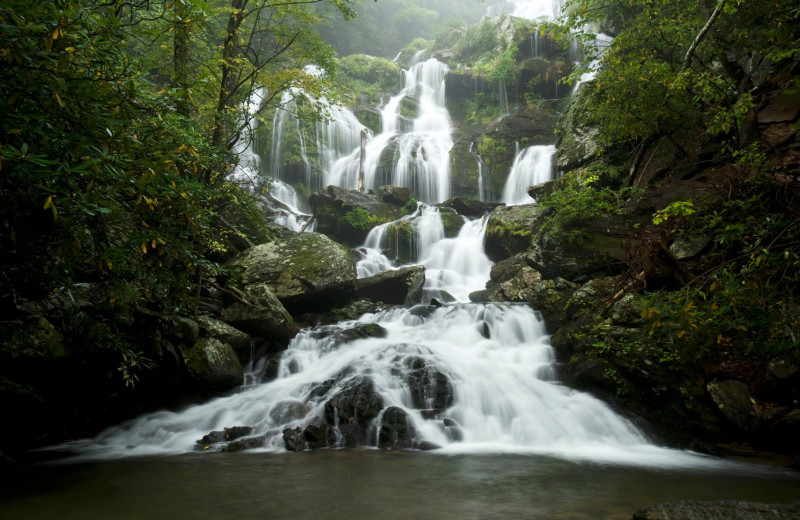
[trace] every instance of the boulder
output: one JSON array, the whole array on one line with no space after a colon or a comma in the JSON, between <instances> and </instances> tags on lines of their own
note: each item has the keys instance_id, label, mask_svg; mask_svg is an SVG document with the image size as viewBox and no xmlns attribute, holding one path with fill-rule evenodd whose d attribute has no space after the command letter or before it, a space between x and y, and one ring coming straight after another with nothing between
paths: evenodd
<instances>
[{"instance_id":1,"label":"boulder","mask_svg":"<svg viewBox=\"0 0 800 520\"><path fill-rule=\"evenodd\" d=\"M545 216L543 209L536 205L504 206L497 207L492 213L488 221L485 243L486 253L491 260L498 262L519 253L527 251L533 245L536 233Z\"/></svg>"},{"instance_id":2,"label":"boulder","mask_svg":"<svg viewBox=\"0 0 800 520\"><path fill-rule=\"evenodd\" d=\"M355 264L349 249L319 233L301 233L284 240L280 240L250 248L228 264L235 281L249 298L263 297L263 302L269 302L271 293L291 312L301 312L328 308L341 299L342 293L353 292L356 275Z\"/></svg>"},{"instance_id":3,"label":"boulder","mask_svg":"<svg viewBox=\"0 0 800 520\"><path fill-rule=\"evenodd\" d=\"M669 252L678 260L687 260L695 257L702 253L711 242L711 238L705 235L690 235L688 236L678 236L669 246Z\"/></svg>"},{"instance_id":4,"label":"boulder","mask_svg":"<svg viewBox=\"0 0 800 520\"><path fill-rule=\"evenodd\" d=\"M311 335L314 339L332 338L337 346L343 345L360 339L364 339L372 337L379 338L386 337L388 331L383 327L375 323L368 323L345 329L338 326L319 327Z\"/></svg>"},{"instance_id":5,"label":"boulder","mask_svg":"<svg viewBox=\"0 0 800 520\"><path fill-rule=\"evenodd\" d=\"M745 384L734 380L712 381L707 384L708 393L722 414L735 426L746 432L753 432L758 430L761 410Z\"/></svg>"},{"instance_id":6,"label":"boulder","mask_svg":"<svg viewBox=\"0 0 800 520\"><path fill-rule=\"evenodd\" d=\"M222 448L221 452L238 452L247 450L264 448L266 443L266 434L253 437L243 438L229 443Z\"/></svg>"},{"instance_id":7,"label":"boulder","mask_svg":"<svg viewBox=\"0 0 800 520\"><path fill-rule=\"evenodd\" d=\"M371 299L390 305L411 305L421 302L423 287L425 280L425 268L421 266L411 266L395 270L386 271L368 278L359 279L356 283L358 297Z\"/></svg>"},{"instance_id":8,"label":"boulder","mask_svg":"<svg viewBox=\"0 0 800 520\"><path fill-rule=\"evenodd\" d=\"M407 413L400 408L393 406L386 409L383 413L378 438L378 447L381 449L408 449L414 447L414 438L415 434L413 422Z\"/></svg>"},{"instance_id":9,"label":"boulder","mask_svg":"<svg viewBox=\"0 0 800 520\"><path fill-rule=\"evenodd\" d=\"M788 504L767 504L739 501L726 500L709 502L693 501L683 501L653 505L636 511L633 516L633 520L672 520L676 519L687 520L787 520L800 518L800 501Z\"/></svg>"},{"instance_id":10,"label":"boulder","mask_svg":"<svg viewBox=\"0 0 800 520\"><path fill-rule=\"evenodd\" d=\"M200 439L196 441L195 448L197 450L205 450L210 449L213 445L233 441L252 434L254 428L246 426L236 426L234 427L227 427L222 430L209 432Z\"/></svg>"},{"instance_id":11,"label":"boulder","mask_svg":"<svg viewBox=\"0 0 800 520\"><path fill-rule=\"evenodd\" d=\"M267 282L257 282L245 286L241 293L243 298L224 309L221 314L222 318L236 330L239 329L254 337L276 341L285 345L297 332L297 328L292 317L281 302L272 292ZM243 342L243 338L236 338L237 343ZM225 335L229 337L232 333L229 330ZM249 340L246 348L249 352Z\"/></svg>"},{"instance_id":12,"label":"boulder","mask_svg":"<svg viewBox=\"0 0 800 520\"><path fill-rule=\"evenodd\" d=\"M233 388L241 384L243 379L243 369L239 359L231 346L213 338L201 338L190 348L183 353L186 360L186 366L193 378L203 385L218 389L228 389Z\"/></svg>"},{"instance_id":13,"label":"boulder","mask_svg":"<svg viewBox=\"0 0 800 520\"><path fill-rule=\"evenodd\" d=\"M278 425L283 425L290 422L304 418L309 413L310 409L308 405L300 401L290 401L281 401L275 404L269 413L270 418L273 424Z\"/></svg>"},{"instance_id":14,"label":"boulder","mask_svg":"<svg viewBox=\"0 0 800 520\"><path fill-rule=\"evenodd\" d=\"M283 432L283 440L288 451L300 451L318 449L329 447L334 447L336 444L336 435L332 428L325 424L320 425L311 425L305 428L297 427L293 429L285 429Z\"/></svg>"},{"instance_id":15,"label":"boulder","mask_svg":"<svg viewBox=\"0 0 800 520\"><path fill-rule=\"evenodd\" d=\"M324 406L324 417L329 426L338 426L341 437L341 442L345 448L365 445L372 420L376 418L383 408L383 400L376 391L372 380L366 377L358 377L351 381L349 385L327 401Z\"/></svg>"},{"instance_id":16,"label":"boulder","mask_svg":"<svg viewBox=\"0 0 800 520\"><path fill-rule=\"evenodd\" d=\"M377 190L377 194L383 201L396 206L405 207L414 197L413 193L409 188L392 185L386 185L384 186L380 186Z\"/></svg>"},{"instance_id":17,"label":"boulder","mask_svg":"<svg viewBox=\"0 0 800 520\"><path fill-rule=\"evenodd\" d=\"M317 222L317 231L331 236L351 246L363 245L369 231L375 226L398 219L404 215L416 210L416 204L410 204L413 194L404 188L393 186L380 187L378 195L361 193L354 190L349 191L335 186L328 186L310 196L310 204ZM404 204L399 204L403 200L407 200Z\"/></svg>"},{"instance_id":18,"label":"boulder","mask_svg":"<svg viewBox=\"0 0 800 520\"><path fill-rule=\"evenodd\" d=\"M200 329L205 337L210 337L231 345L240 359L244 359L249 358L251 345L253 340L248 334L226 323L207 316L199 316L197 320Z\"/></svg>"},{"instance_id":19,"label":"boulder","mask_svg":"<svg viewBox=\"0 0 800 520\"><path fill-rule=\"evenodd\" d=\"M442 207L451 208L461 215L469 217L476 217L481 216L487 212L491 212L498 207L505 206L505 203L499 202L484 202L479 200L462 197L454 197L436 206Z\"/></svg>"}]
</instances>

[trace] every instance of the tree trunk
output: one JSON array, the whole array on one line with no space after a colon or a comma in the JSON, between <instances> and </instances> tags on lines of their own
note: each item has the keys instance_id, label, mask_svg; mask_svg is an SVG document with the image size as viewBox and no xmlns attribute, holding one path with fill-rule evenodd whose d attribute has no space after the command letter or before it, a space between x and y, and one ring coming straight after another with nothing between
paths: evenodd
<instances>
[{"instance_id":1,"label":"tree trunk","mask_svg":"<svg viewBox=\"0 0 800 520\"><path fill-rule=\"evenodd\" d=\"M191 28L191 23L186 21L190 16L190 11L187 6L187 0L176 0L174 6L173 39L173 69L172 86L178 93L176 108L178 114L185 116L192 115L193 107L189 93L190 82L189 73L189 60L190 56L189 43L189 35Z\"/></svg>"},{"instance_id":2,"label":"tree trunk","mask_svg":"<svg viewBox=\"0 0 800 520\"><path fill-rule=\"evenodd\" d=\"M233 107L234 95L238 81L237 68L234 63L239 53L238 43L240 27L243 21L244 11L248 0L231 0L231 11L228 22L226 37L224 41L222 53L222 65L220 91L215 117L215 124L212 141L215 146L222 148L229 148L229 142L228 133L230 129L230 112Z\"/></svg>"}]
</instances>

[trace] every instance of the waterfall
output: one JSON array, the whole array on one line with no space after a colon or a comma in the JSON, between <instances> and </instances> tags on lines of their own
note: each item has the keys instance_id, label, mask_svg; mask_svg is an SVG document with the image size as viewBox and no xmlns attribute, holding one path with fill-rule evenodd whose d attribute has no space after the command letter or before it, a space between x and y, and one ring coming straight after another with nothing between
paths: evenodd
<instances>
[{"instance_id":1,"label":"waterfall","mask_svg":"<svg viewBox=\"0 0 800 520\"><path fill-rule=\"evenodd\" d=\"M254 149L256 137L255 127L253 123L267 93L265 88L259 88L254 90L250 97L243 106L244 114L238 125L247 125L251 130L245 133L246 137L236 142L233 150L239 161L229 177L229 178L241 186L255 189L260 183L259 169L260 165L260 159Z\"/></svg>"},{"instance_id":2,"label":"waterfall","mask_svg":"<svg viewBox=\"0 0 800 520\"><path fill-rule=\"evenodd\" d=\"M486 201L488 197L487 191L484 186L484 180L483 176L484 168L484 163L481 157L474 148L474 142L471 142L468 149L469 153L475 158L478 170L478 186L477 188L478 200L482 201Z\"/></svg>"},{"instance_id":3,"label":"waterfall","mask_svg":"<svg viewBox=\"0 0 800 520\"><path fill-rule=\"evenodd\" d=\"M527 188L551 180L553 176L553 163L552 159L556 151L556 147L551 145L544 146L531 146L518 153L515 158L501 198L508 205L530 203L531 199L527 194Z\"/></svg>"}]
</instances>

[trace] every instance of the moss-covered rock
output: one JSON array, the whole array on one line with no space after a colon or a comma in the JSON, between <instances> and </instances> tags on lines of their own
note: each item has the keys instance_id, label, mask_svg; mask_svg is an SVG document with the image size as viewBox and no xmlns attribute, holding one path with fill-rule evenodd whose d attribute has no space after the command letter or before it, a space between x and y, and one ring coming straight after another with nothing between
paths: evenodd
<instances>
[{"instance_id":1,"label":"moss-covered rock","mask_svg":"<svg viewBox=\"0 0 800 520\"><path fill-rule=\"evenodd\" d=\"M205 386L220 389L234 388L242 383L243 369L239 359L231 346L212 338L201 338L192 347L187 349L184 353L187 368L194 379Z\"/></svg>"},{"instance_id":2,"label":"moss-covered rock","mask_svg":"<svg viewBox=\"0 0 800 520\"><path fill-rule=\"evenodd\" d=\"M277 240L271 243L254 247L244 252L229 263L229 268L233 274L233 282L252 296L258 290L260 295L265 297L273 293L288 310L296 310L327 305L335 293L353 291L356 277L355 264L349 249L325 236L317 233L301 233L284 240ZM268 291L260 291L262 282Z\"/></svg>"},{"instance_id":3,"label":"moss-covered rock","mask_svg":"<svg viewBox=\"0 0 800 520\"><path fill-rule=\"evenodd\" d=\"M357 294L361 297L370 299L392 305L412 305L420 302L425 278L425 267L417 265L384 272L368 278L357 280Z\"/></svg>"},{"instance_id":4,"label":"moss-covered rock","mask_svg":"<svg viewBox=\"0 0 800 520\"><path fill-rule=\"evenodd\" d=\"M536 233L544 218L543 210L535 205L521 205L507 207L503 206L497 207L492 213L487 223L486 244L486 252L490 259L496 262L526 251L531 248L536 237Z\"/></svg>"},{"instance_id":5,"label":"moss-covered rock","mask_svg":"<svg viewBox=\"0 0 800 520\"><path fill-rule=\"evenodd\" d=\"M595 103L595 85L591 82L587 82L580 85L569 107L561 116L557 125L557 132L558 136L556 158L556 167L561 170L569 171L589 162L594 158L598 148L596 139L600 130L590 123L591 106Z\"/></svg>"}]
</instances>

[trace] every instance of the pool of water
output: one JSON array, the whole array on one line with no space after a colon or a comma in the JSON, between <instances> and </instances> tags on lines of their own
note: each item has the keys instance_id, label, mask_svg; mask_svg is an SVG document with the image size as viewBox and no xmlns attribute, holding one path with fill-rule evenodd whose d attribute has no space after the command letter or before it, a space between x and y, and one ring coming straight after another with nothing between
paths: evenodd
<instances>
[{"instance_id":1,"label":"pool of water","mask_svg":"<svg viewBox=\"0 0 800 520\"><path fill-rule=\"evenodd\" d=\"M686 499L709 500L732 499L766 502L788 502L800 499L800 476L786 469L731 463L704 470L664 470L592 463L579 463L537 455L462 454L450 455L414 452L382 452L375 450L327 450L303 453L188 454L179 456L139 457L101 461L42 464L1 470L0 518L5 519L215 519L276 518L357 519L630 519L634 510L654 503Z\"/></svg>"}]
</instances>

